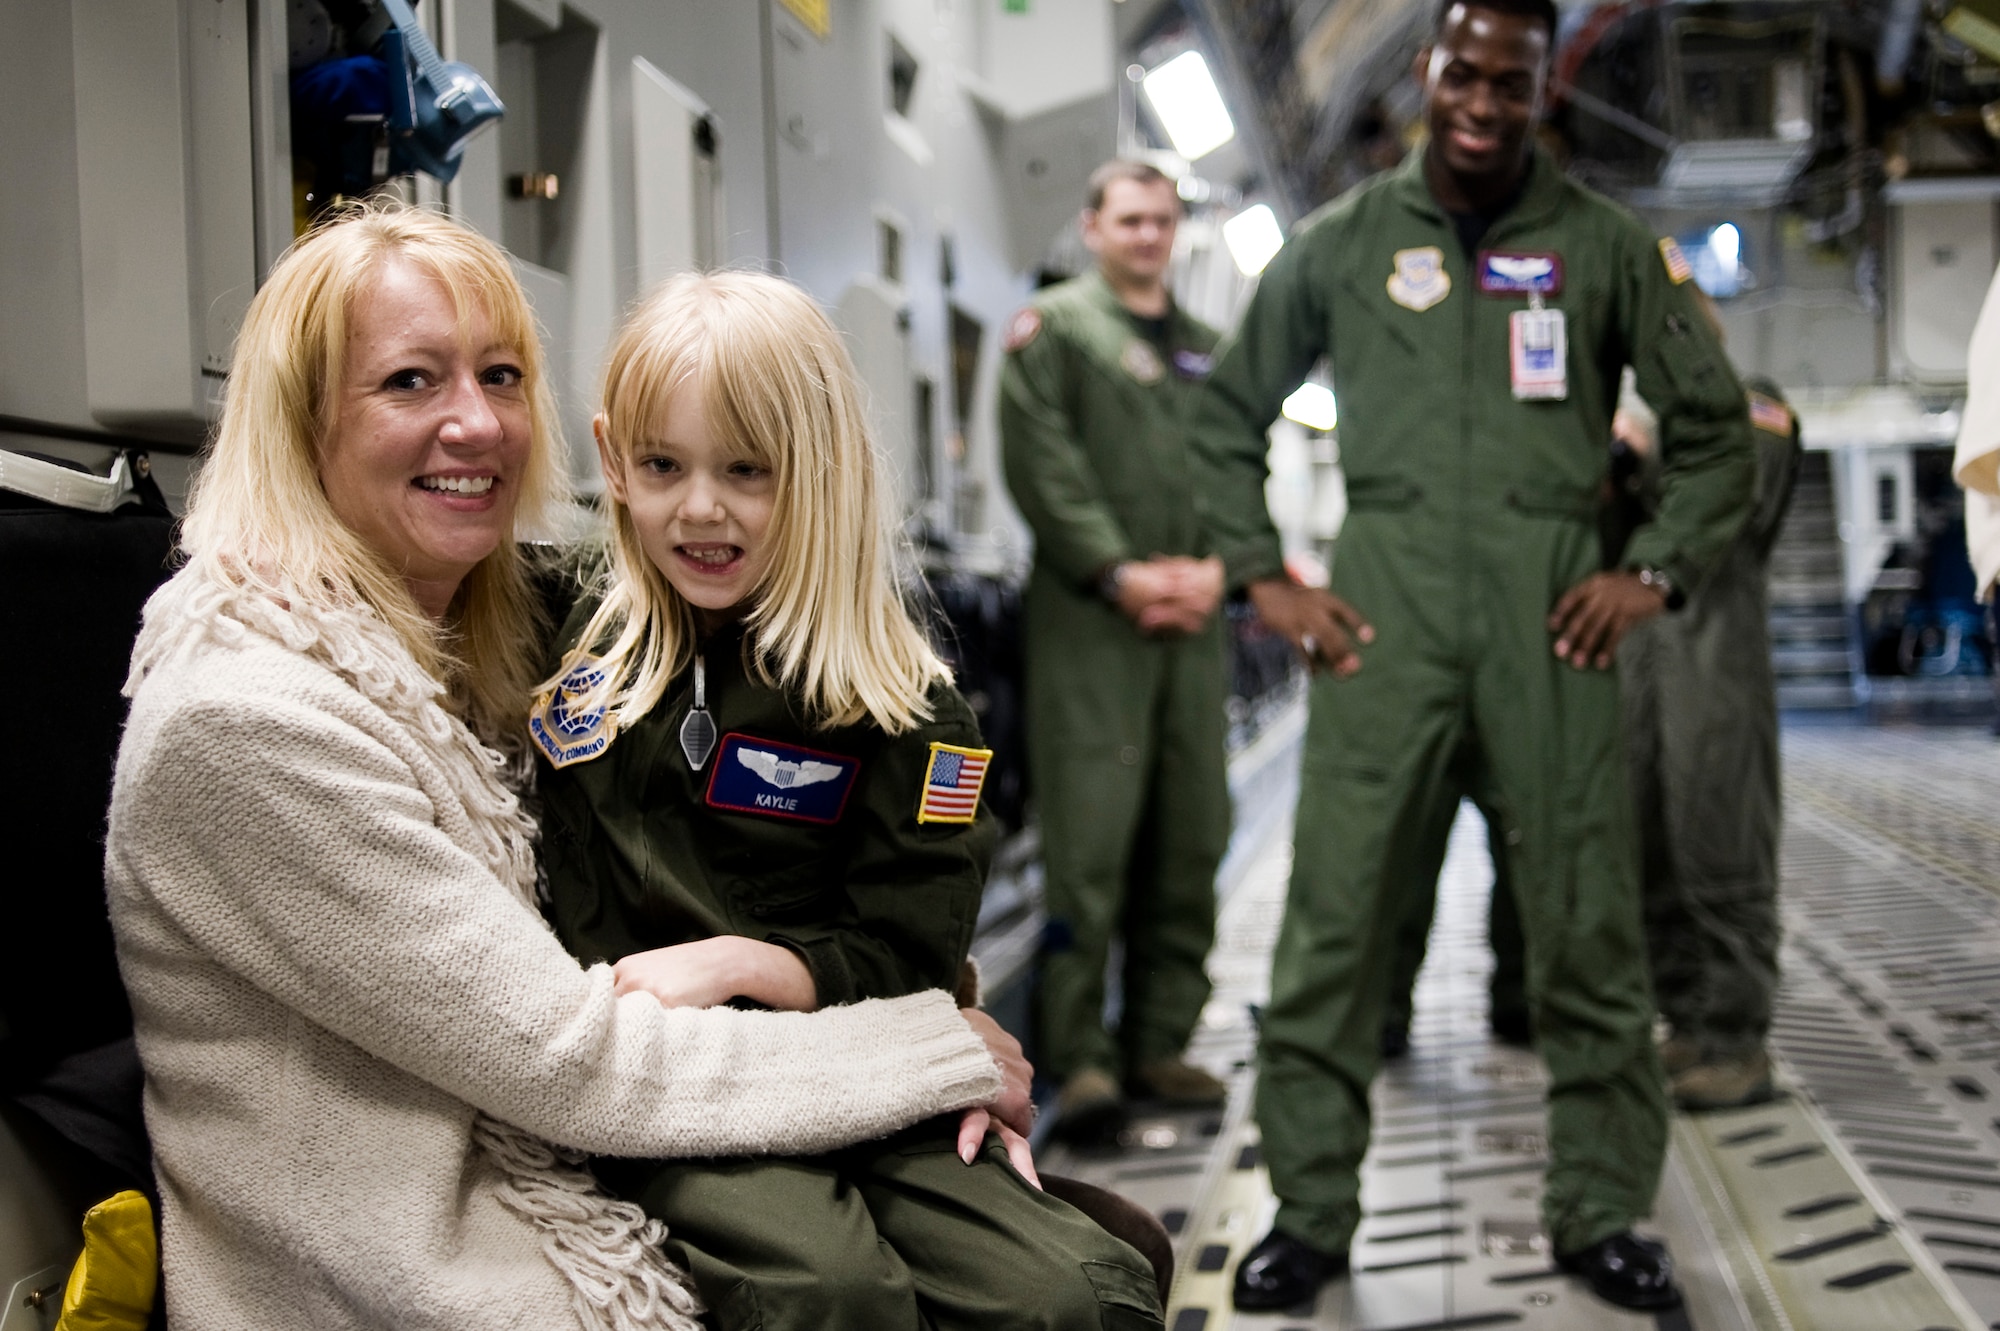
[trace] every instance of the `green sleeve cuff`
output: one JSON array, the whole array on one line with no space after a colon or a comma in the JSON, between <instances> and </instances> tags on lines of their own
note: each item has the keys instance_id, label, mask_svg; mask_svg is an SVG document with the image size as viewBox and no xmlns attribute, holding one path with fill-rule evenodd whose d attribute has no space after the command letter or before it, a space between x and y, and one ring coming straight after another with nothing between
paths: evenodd
<instances>
[{"instance_id":1,"label":"green sleeve cuff","mask_svg":"<svg viewBox=\"0 0 2000 1331\"><path fill-rule=\"evenodd\" d=\"M837 1006L859 1001L862 996L852 969L835 940L831 937L799 938L773 934L764 941L793 951L808 968L814 982L817 1005L821 1008Z\"/></svg>"},{"instance_id":2,"label":"green sleeve cuff","mask_svg":"<svg viewBox=\"0 0 2000 1331\"><path fill-rule=\"evenodd\" d=\"M1273 537L1242 542L1217 551L1224 565L1226 587L1233 591L1242 589L1255 582L1269 578L1287 576L1281 546L1278 540Z\"/></svg>"},{"instance_id":3,"label":"green sleeve cuff","mask_svg":"<svg viewBox=\"0 0 2000 1331\"><path fill-rule=\"evenodd\" d=\"M1621 562L1623 569L1635 571L1649 566L1663 570L1671 580L1676 591L1684 597L1691 594L1703 576L1704 568L1672 545L1664 533L1658 532L1654 523L1647 523L1636 531L1627 547Z\"/></svg>"}]
</instances>

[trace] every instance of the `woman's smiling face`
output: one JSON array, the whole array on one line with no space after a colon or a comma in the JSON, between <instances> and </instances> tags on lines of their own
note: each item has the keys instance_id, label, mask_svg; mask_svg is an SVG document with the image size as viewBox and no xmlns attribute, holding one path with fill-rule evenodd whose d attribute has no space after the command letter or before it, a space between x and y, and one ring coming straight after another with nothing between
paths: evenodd
<instances>
[{"instance_id":1,"label":"woman's smiling face","mask_svg":"<svg viewBox=\"0 0 2000 1331\"><path fill-rule=\"evenodd\" d=\"M475 303L462 321L447 289L435 276L408 260L391 256L360 289L349 311L343 373L338 385L334 425L320 452L320 479L335 514L404 576L420 608L441 619L465 576L512 535L518 492L532 445L532 421L519 350L500 339L486 310Z\"/></svg>"},{"instance_id":2,"label":"woman's smiling face","mask_svg":"<svg viewBox=\"0 0 2000 1331\"><path fill-rule=\"evenodd\" d=\"M775 500L775 477L743 449L712 432L700 385L691 381L670 395L662 418L648 437L628 444L606 438L604 416L598 417L597 436L608 491L630 511L643 550L679 595L710 620L746 608L771 564L770 529Z\"/></svg>"}]
</instances>

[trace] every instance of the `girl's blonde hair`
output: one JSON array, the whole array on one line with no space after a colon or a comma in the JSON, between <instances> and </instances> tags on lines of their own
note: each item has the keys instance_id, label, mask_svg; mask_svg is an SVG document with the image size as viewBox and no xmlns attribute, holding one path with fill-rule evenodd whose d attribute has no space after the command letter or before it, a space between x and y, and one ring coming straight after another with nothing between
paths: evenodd
<instances>
[{"instance_id":1,"label":"girl's blonde hair","mask_svg":"<svg viewBox=\"0 0 2000 1331\"><path fill-rule=\"evenodd\" d=\"M181 535L183 547L211 576L285 601L368 606L395 632L427 672L445 684L470 725L488 742L516 752L523 746L520 722L536 672L541 612L516 540L507 538L464 580L446 625L431 620L412 598L401 571L337 517L323 489L319 466L335 427L352 308L385 263L397 259L417 265L447 289L462 325L476 308L488 317L497 336L513 347L527 396L533 443L516 487L515 533L545 530L567 494L558 424L533 314L504 252L477 233L432 211L373 202L310 232L289 248L252 301L235 345L220 425L192 489Z\"/></svg>"},{"instance_id":2,"label":"girl's blonde hair","mask_svg":"<svg viewBox=\"0 0 2000 1331\"><path fill-rule=\"evenodd\" d=\"M661 430L669 399L679 391L699 392L713 434L773 474L772 561L746 615L747 663L763 682L801 700L809 723L827 728L867 719L894 735L929 720L928 688L950 673L912 620L899 592L895 547L882 506L879 468L858 381L839 333L807 293L789 282L753 272L677 275L640 303L617 337L607 365L598 427L614 455L629 457ZM606 678L592 699L627 724L649 713L691 658L696 629L693 611L646 556L628 508L606 497L612 511L611 581L573 656L602 643Z\"/></svg>"}]
</instances>

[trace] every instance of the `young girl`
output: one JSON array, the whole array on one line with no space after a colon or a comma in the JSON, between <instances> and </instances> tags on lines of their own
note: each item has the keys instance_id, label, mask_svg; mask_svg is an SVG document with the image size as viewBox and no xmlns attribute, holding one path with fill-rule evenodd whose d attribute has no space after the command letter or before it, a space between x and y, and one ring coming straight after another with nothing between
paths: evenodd
<instances>
[{"instance_id":1,"label":"young girl","mask_svg":"<svg viewBox=\"0 0 2000 1331\"><path fill-rule=\"evenodd\" d=\"M968 950L994 834L977 807L988 755L968 706L903 606L895 581L859 390L838 333L804 292L774 277L730 273L674 278L640 307L615 342L595 429L614 532L607 585L573 612L561 636L565 655L529 718L538 751L552 919L567 946L586 962L614 961L620 992L643 991L672 1006L742 1001L795 1010L954 986ZM719 1329L1159 1327L1151 1270L1136 1252L1015 1174L998 1144L966 1163L955 1152L955 1121L935 1120L888 1139L813 1158L766 1157L692 1162L597 1160L600 1178L669 1224L668 1254L689 1270Z\"/></svg>"}]
</instances>

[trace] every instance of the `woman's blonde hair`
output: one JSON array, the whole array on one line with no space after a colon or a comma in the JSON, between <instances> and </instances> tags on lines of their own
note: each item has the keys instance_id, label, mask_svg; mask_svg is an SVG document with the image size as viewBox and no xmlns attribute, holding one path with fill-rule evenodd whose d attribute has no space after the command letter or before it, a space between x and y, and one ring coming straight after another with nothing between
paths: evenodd
<instances>
[{"instance_id":1,"label":"woman's blonde hair","mask_svg":"<svg viewBox=\"0 0 2000 1331\"><path fill-rule=\"evenodd\" d=\"M235 344L221 423L190 494L181 540L193 563L207 565L210 575L286 600L370 607L401 639L428 673L445 684L470 725L488 742L518 751L521 719L537 669L541 612L516 540L506 539L465 579L444 626L427 617L412 597L400 570L337 517L319 479L322 456L334 430L353 306L382 265L394 259L414 264L442 283L463 323L477 308L514 352L523 377L533 437L529 457L516 484L515 532L544 531L567 494L560 435L533 313L503 251L475 232L436 213L392 203L371 203L310 232L288 249L253 300Z\"/></svg>"},{"instance_id":2,"label":"woman's blonde hair","mask_svg":"<svg viewBox=\"0 0 2000 1331\"><path fill-rule=\"evenodd\" d=\"M896 550L883 509L878 463L857 378L840 335L809 295L791 283L754 272L720 272L671 278L638 306L619 333L607 365L599 427L612 454L630 458L641 444L656 441L674 393L699 392L709 427L716 437L772 472L775 499L768 533L773 555L746 616L747 663L763 682L798 698L810 723L827 728L869 720L894 735L929 720L928 688L950 673L912 620L899 591ZM690 659L696 630L693 610L646 556L630 511L607 496L612 518L611 581L573 656L604 644L605 679L594 698L627 724L649 713Z\"/></svg>"}]
</instances>

